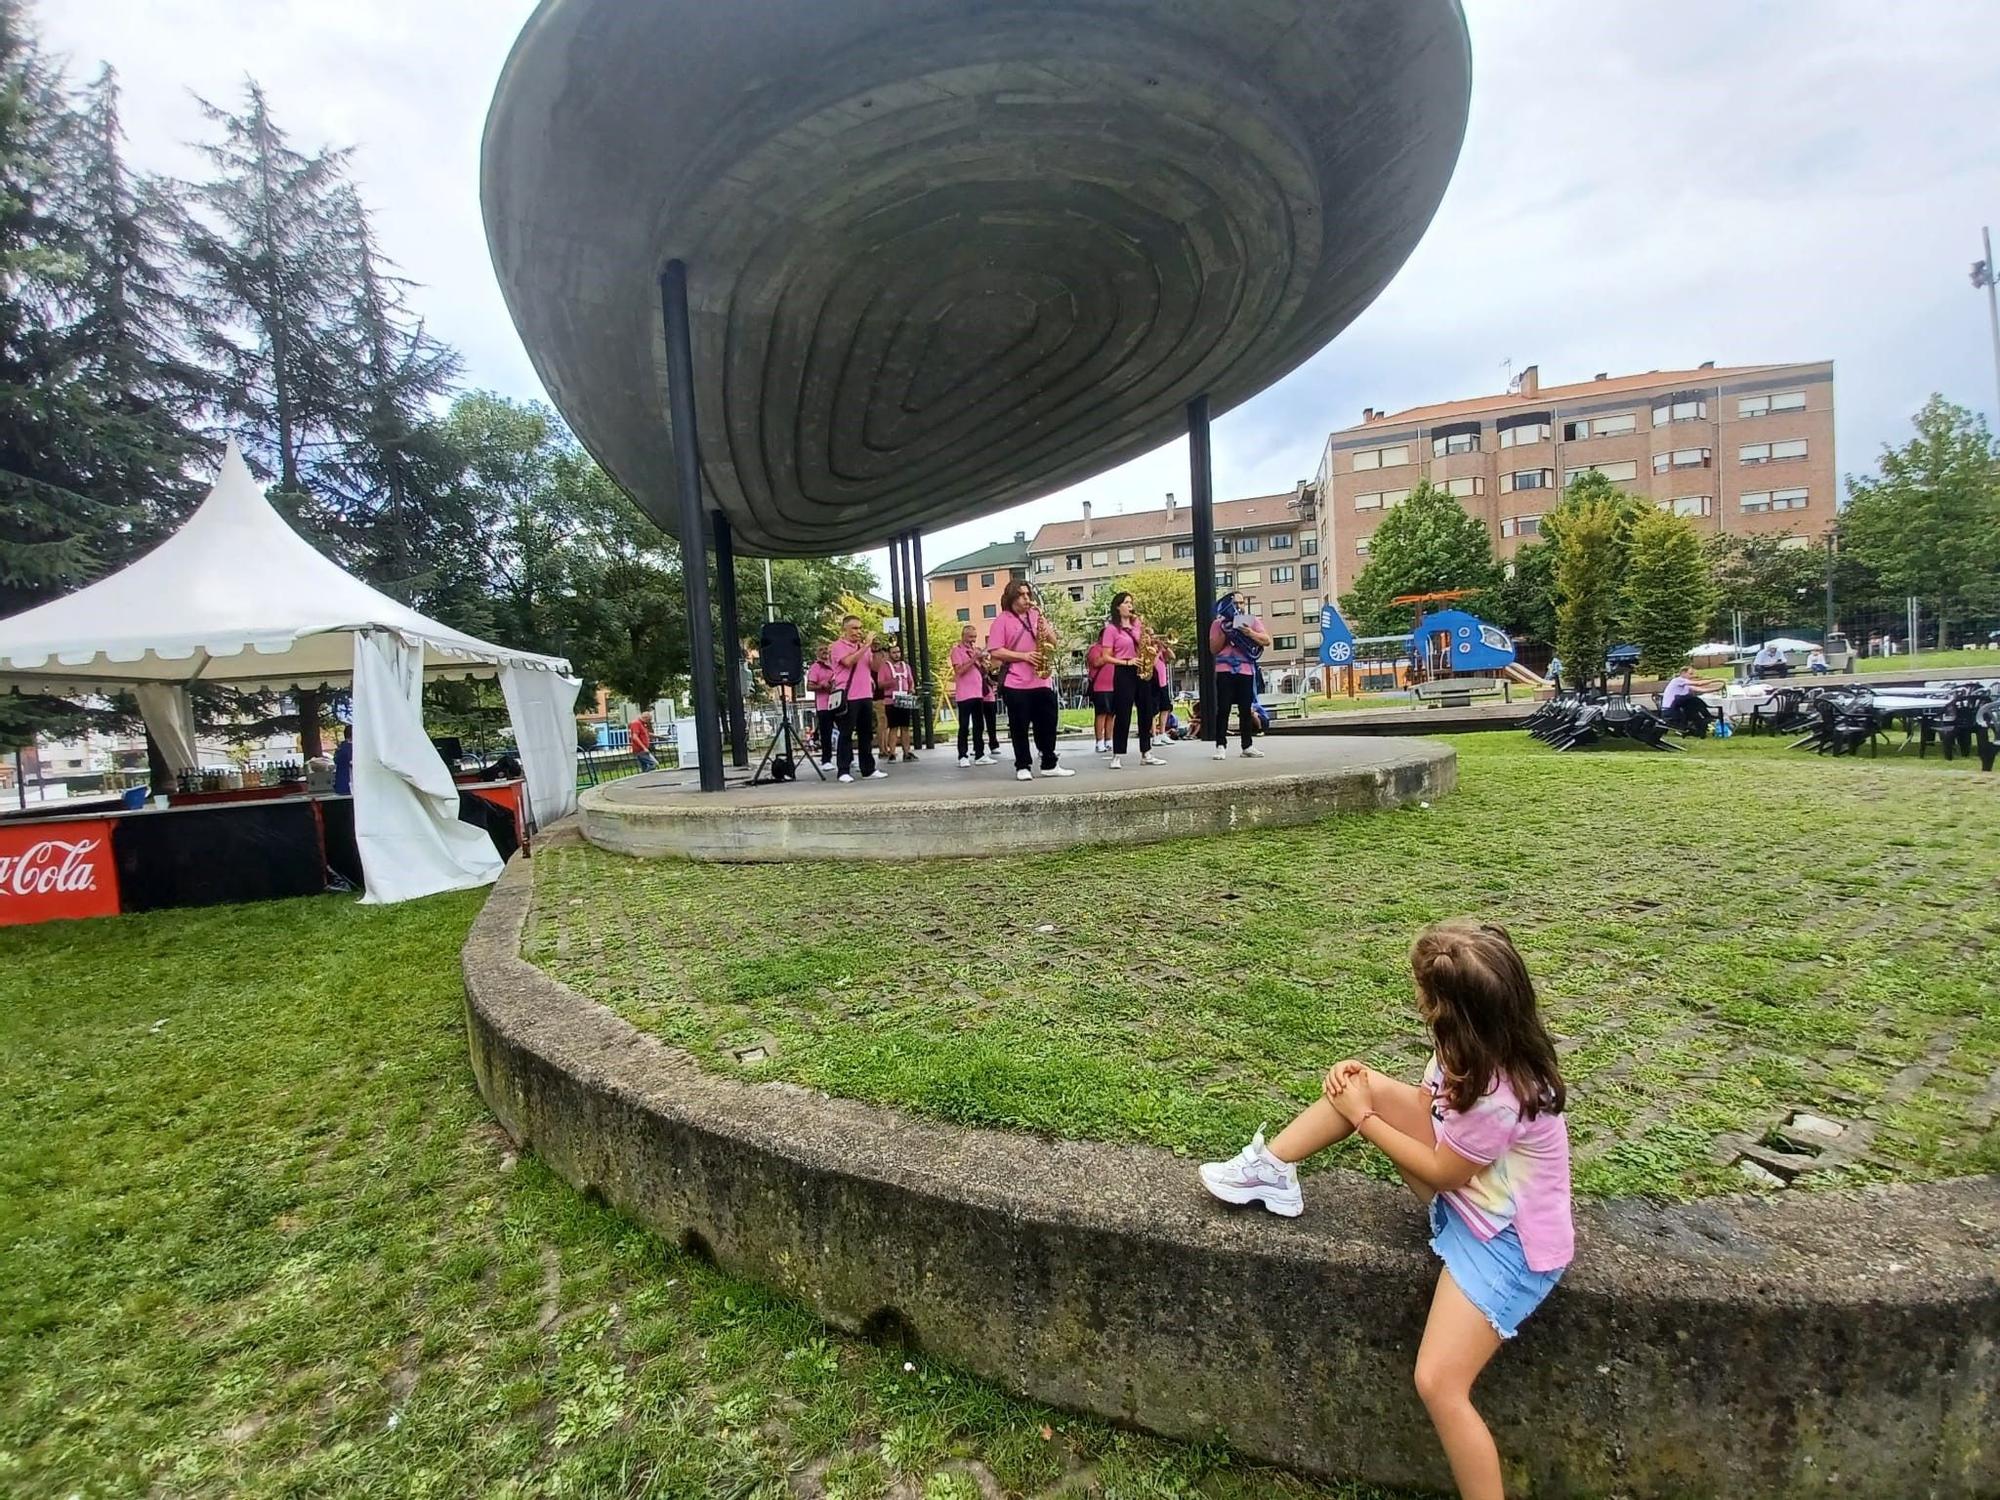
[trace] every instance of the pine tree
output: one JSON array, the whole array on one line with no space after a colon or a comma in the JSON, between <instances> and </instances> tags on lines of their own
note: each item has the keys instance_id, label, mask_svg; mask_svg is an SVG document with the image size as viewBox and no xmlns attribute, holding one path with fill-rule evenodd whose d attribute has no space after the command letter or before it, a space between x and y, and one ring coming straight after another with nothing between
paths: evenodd
<instances>
[{"instance_id":1,"label":"pine tree","mask_svg":"<svg viewBox=\"0 0 2000 1500\"><path fill-rule=\"evenodd\" d=\"M200 148L214 168L208 181L183 186L188 205L180 223L204 318L203 347L219 373L221 403L251 462L272 477L296 507L306 499L309 464L331 437L343 346L336 330L344 287L343 220L339 199L348 152L323 150L309 156L293 150L275 122L260 85L247 83L245 112L235 115L205 100L196 101L223 138Z\"/></svg>"},{"instance_id":2,"label":"pine tree","mask_svg":"<svg viewBox=\"0 0 2000 1500\"><path fill-rule=\"evenodd\" d=\"M1717 595L1700 537L1688 520L1657 509L1641 513L1633 524L1620 596L1619 624L1626 637L1640 649L1639 667L1664 677L1679 671L1702 636Z\"/></svg>"},{"instance_id":3,"label":"pine tree","mask_svg":"<svg viewBox=\"0 0 2000 1500\"><path fill-rule=\"evenodd\" d=\"M1565 500L1563 520L1555 539L1556 652L1565 665L1569 679L1581 683L1595 678L1602 668L1612 637L1617 615L1621 562L1618 534L1619 510L1614 501L1599 494Z\"/></svg>"}]
</instances>

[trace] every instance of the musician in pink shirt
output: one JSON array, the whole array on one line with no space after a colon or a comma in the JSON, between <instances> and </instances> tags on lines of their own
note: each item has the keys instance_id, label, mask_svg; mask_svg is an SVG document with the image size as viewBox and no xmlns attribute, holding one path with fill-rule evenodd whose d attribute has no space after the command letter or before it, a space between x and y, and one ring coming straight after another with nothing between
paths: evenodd
<instances>
[{"instance_id":1,"label":"musician in pink shirt","mask_svg":"<svg viewBox=\"0 0 2000 1500\"><path fill-rule=\"evenodd\" d=\"M830 697L837 684L830 658L831 644L820 646L806 677L806 686L814 693L815 729L815 743L821 766L833 765L836 715L830 704Z\"/></svg>"},{"instance_id":2,"label":"musician in pink shirt","mask_svg":"<svg viewBox=\"0 0 2000 1500\"><path fill-rule=\"evenodd\" d=\"M1108 618L1097 642L1098 653L1111 674L1112 729L1110 769L1120 769L1126 752L1135 710L1139 711L1138 734L1143 765L1165 764L1152 755L1152 727L1149 703L1142 706L1143 686L1140 664L1144 628L1129 592L1121 591L1114 596ZM1145 680L1152 676L1149 662Z\"/></svg>"},{"instance_id":3,"label":"musician in pink shirt","mask_svg":"<svg viewBox=\"0 0 2000 1500\"><path fill-rule=\"evenodd\" d=\"M913 762L918 759L913 749L912 732L917 714L915 703L915 677L912 667L905 661L900 640L892 639L878 673L885 692L886 733L883 743L885 759Z\"/></svg>"},{"instance_id":4,"label":"musician in pink shirt","mask_svg":"<svg viewBox=\"0 0 2000 1500\"><path fill-rule=\"evenodd\" d=\"M1018 577L1008 583L1002 595L1001 608L988 634L989 655L1007 665L1000 692L1007 706L1018 781L1033 779L1030 739L1031 732L1044 777L1069 777L1075 772L1059 765L1056 749L1058 702L1051 678L1037 672L1038 641L1045 629L1040 611L1035 607L1032 586Z\"/></svg>"},{"instance_id":5,"label":"musician in pink shirt","mask_svg":"<svg viewBox=\"0 0 2000 1500\"><path fill-rule=\"evenodd\" d=\"M1247 757L1261 757L1264 752L1253 744L1256 658L1272 641L1262 621L1251 614L1246 594L1234 590L1219 602L1209 628L1209 639L1215 666L1216 714L1213 731L1216 747L1213 758L1219 760L1227 757L1228 721L1232 705L1240 711L1241 753Z\"/></svg>"},{"instance_id":6,"label":"musician in pink shirt","mask_svg":"<svg viewBox=\"0 0 2000 1500\"><path fill-rule=\"evenodd\" d=\"M851 615L843 619L841 637L831 647L829 657L834 677L834 691L845 695L838 713L838 779L845 784L853 781L851 770L857 751L863 779L887 779L874 758L875 706L874 634L865 632L861 618Z\"/></svg>"},{"instance_id":7,"label":"musician in pink shirt","mask_svg":"<svg viewBox=\"0 0 2000 1500\"><path fill-rule=\"evenodd\" d=\"M1087 685L1094 713L1094 752L1106 755L1111 750L1115 712L1115 666L1106 655L1104 644L1101 637L1089 647L1086 655Z\"/></svg>"},{"instance_id":8,"label":"musician in pink shirt","mask_svg":"<svg viewBox=\"0 0 2000 1500\"><path fill-rule=\"evenodd\" d=\"M953 696L958 719L959 764L963 767L990 764L993 758L988 752L989 747L997 753L997 743L988 739L985 732L987 696L989 685L982 669L983 653L978 645L976 627L969 622L962 625L961 640L951 648L949 659L953 680Z\"/></svg>"}]
</instances>

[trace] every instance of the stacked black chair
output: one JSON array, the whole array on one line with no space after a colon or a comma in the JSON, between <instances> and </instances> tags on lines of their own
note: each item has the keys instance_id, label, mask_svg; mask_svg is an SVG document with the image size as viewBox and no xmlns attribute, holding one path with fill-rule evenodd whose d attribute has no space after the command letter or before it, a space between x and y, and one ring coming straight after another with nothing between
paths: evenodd
<instances>
[{"instance_id":1,"label":"stacked black chair","mask_svg":"<svg viewBox=\"0 0 2000 1500\"><path fill-rule=\"evenodd\" d=\"M1609 742L1627 742L1653 750L1676 751L1680 748L1667 739L1674 726L1658 711L1634 700L1629 689L1637 652L1623 647L1607 659L1605 673L1596 687L1573 691L1561 690L1525 721L1525 727L1537 739L1562 752ZM1623 683L1616 691L1610 686L1611 675L1622 670Z\"/></svg>"}]
</instances>

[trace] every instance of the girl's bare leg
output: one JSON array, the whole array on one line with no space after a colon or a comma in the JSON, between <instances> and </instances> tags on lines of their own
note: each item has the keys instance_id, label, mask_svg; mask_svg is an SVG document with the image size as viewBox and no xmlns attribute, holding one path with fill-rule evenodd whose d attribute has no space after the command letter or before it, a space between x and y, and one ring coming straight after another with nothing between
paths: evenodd
<instances>
[{"instance_id":1,"label":"girl's bare leg","mask_svg":"<svg viewBox=\"0 0 2000 1500\"><path fill-rule=\"evenodd\" d=\"M1455 1283L1448 1270L1441 1272L1415 1369L1415 1385L1439 1436L1462 1500L1504 1500L1500 1461L1495 1442L1469 1398L1473 1384L1503 1342L1484 1316Z\"/></svg>"},{"instance_id":2,"label":"girl's bare leg","mask_svg":"<svg viewBox=\"0 0 2000 1500\"><path fill-rule=\"evenodd\" d=\"M1266 1145L1268 1150L1281 1161L1296 1163L1347 1138L1353 1128L1324 1097L1309 1105ZM1420 1140L1429 1140L1431 1131L1428 1095L1421 1089L1370 1069L1370 1081L1374 1107L1395 1129Z\"/></svg>"}]
</instances>

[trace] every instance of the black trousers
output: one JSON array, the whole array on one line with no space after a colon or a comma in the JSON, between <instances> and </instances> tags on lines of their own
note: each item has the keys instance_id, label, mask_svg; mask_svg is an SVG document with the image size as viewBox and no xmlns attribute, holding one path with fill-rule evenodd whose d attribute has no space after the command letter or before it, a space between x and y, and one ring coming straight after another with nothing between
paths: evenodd
<instances>
[{"instance_id":1,"label":"black trousers","mask_svg":"<svg viewBox=\"0 0 2000 1500\"><path fill-rule=\"evenodd\" d=\"M1002 687L1007 702L1010 733L1017 771L1031 769L1030 733L1043 770L1054 769L1058 762L1056 743L1058 720L1058 700L1053 688L1022 688Z\"/></svg>"},{"instance_id":2,"label":"black trousers","mask_svg":"<svg viewBox=\"0 0 2000 1500\"><path fill-rule=\"evenodd\" d=\"M1126 753L1131 725L1136 710L1138 717L1138 739L1142 755L1150 752L1152 740L1152 723L1150 683L1142 681L1135 667L1119 666L1114 669L1113 689L1114 709L1113 754L1120 757Z\"/></svg>"},{"instance_id":3,"label":"black trousers","mask_svg":"<svg viewBox=\"0 0 2000 1500\"><path fill-rule=\"evenodd\" d=\"M1216 717L1212 732L1217 748L1227 747L1230 708L1234 706L1240 711L1241 745L1246 749L1251 746L1255 727L1253 707L1254 681L1253 675L1219 671L1215 676Z\"/></svg>"},{"instance_id":4,"label":"black trousers","mask_svg":"<svg viewBox=\"0 0 2000 1500\"><path fill-rule=\"evenodd\" d=\"M999 706L997 697L993 698L982 698L984 719L986 727L986 741L991 755L997 760L999 754L998 711Z\"/></svg>"},{"instance_id":5,"label":"black trousers","mask_svg":"<svg viewBox=\"0 0 2000 1500\"><path fill-rule=\"evenodd\" d=\"M875 704L872 699L850 699L839 713L837 774L848 775L857 753L862 776L870 775L877 769L873 748L876 723Z\"/></svg>"},{"instance_id":6,"label":"black trousers","mask_svg":"<svg viewBox=\"0 0 2000 1500\"><path fill-rule=\"evenodd\" d=\"M986 731L986 706L983 696L955 701L958 718L958 753L960 759L987 754L988 749L998 752L997 739ZM968 752L968 742L972 748Z\"/></svg>"},{"instance_id":7,"label":"black trousers","mask_svg":"<svg viewBox=\"0 0 2000 1500\"><path fill-rule=\"evenodd\" d=\"M838 716L832 709L815 709L815 748L822 764L831 763L835 748L835 732Z\"/></svg>"}]
</instances>

